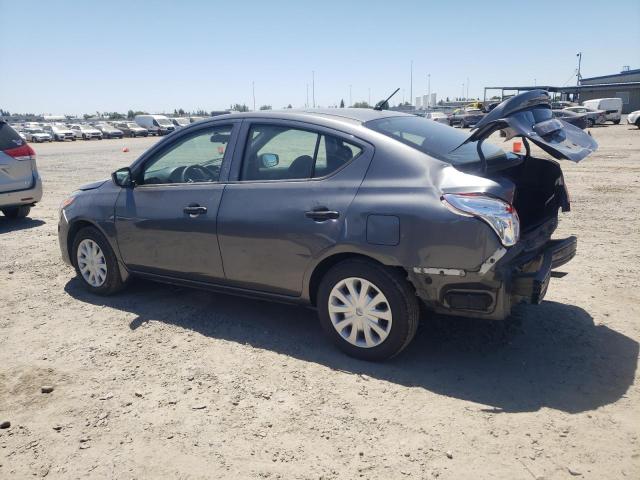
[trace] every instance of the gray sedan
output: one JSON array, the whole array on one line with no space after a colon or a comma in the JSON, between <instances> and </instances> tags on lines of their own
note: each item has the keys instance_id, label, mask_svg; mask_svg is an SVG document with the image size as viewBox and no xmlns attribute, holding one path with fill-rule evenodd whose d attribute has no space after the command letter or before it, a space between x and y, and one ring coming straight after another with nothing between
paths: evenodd
<instances>
[{"instance_id":1,"label":"gray sedan","mask_svg":"<svg viewBox=\"0 0 640 480\"><path fill-rule=\"evenodd\" d=\"M315 306L327 335L347 354L376 361L395 355L408 345L416 332L422 304L429 311L497 320L505 319L517 302L541 303L549 284L552 270L569 261L576 252L576 237L551 240L560 211L569 211L569 199L558 162L530 156L527 138L556 158L579 161L597 148L594 140L579 129L552 117L548 95L539 89L509 99L484 116L471 135L430 120L397 112L368 109L253 112L221 116L177 130L153 146L130 166L115 171L111 179L85 185L62 202L59 223L59 241L63 259L75 268L82 285L97 295L113 294L122 288L131 276L230 293ZM524 139L527 154L514 155L484 141L500 128Z\"/></svg>"}]
</instances>

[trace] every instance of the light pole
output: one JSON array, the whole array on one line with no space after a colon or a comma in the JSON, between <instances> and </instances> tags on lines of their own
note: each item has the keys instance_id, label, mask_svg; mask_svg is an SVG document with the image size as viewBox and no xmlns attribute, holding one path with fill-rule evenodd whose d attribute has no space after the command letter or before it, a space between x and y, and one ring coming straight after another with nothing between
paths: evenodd
<instances>
[{"instance_id":1,"label":"light pole","mask_svg":"<svg viewBox=\"0 0 640 480\"><path fill-rule=\"evenodd\" d=\"M413 60L411 60L410 67L410 98L409 102L412 106L413 104Z\"/></svg>"},{"instance_id":2,"label":"light pole","mask_svg":"<svg viewBox=\"0 0 640 480\"><path fill-rule=\"evenodd\" d=\"M578 58L577 78L577 82L576 85L578 86L580 85L581 75L581 64L582 52L578 52L576 55Z\"/></svg>"},{"instance_id":3,"label":"light pole","mask_svg":"<svg viewBox=\"0 0 640 480\"><path fill-rule=\"evenodd\" d=\"M315 71L312 71L312 92L313 108L316 108L315 97Z\"/></svg>"},{"instance_id":4,"label":"light pole","mask_svg":"<svg viewBox=\"0 0 640 480\"><path fill-rule=\"evenodd\" d=\"M461 100L464 100L464 87L465 85L463 81L462 85Z\"/></svg>"},{"instance_id":5,"label":"light pole","mask_svg":"<svg viewBox=\"0 0 640 480\"><path fill-rule=\"evenodd\" d=\"M466 98L468 101L469 97L469 79L467 76L466 89Z\"/></svg>"},{"instance_id":6,"label":"light pole","mask_svg":"<svg viewBox=\"0 0 640 480\"><path fill-rule=\"evenodd\" d=\"M253 111L257 110L256 109L255 91L255 81L252 81L252 87L253 105Z\"/></svg>"},{"instance_id":7,"label":"light pole","mask_svg":"<svg viewBox=\"0 0 640 480\"><path fill-rule=\"evenodd\" d=\"M368 91L368 104L371 105L371 90L369 86Z\"/></svg>"},{"instance_id":8,"label":"light pole","mask_svg":"<svg viewBox=\"0 0 640 480\"><path fill-rule=\"evenodd\" d=\"M431 107L431 97L430 80L430 74L427 74L428 86L428 97L427 95L428 106Z\"/></svg>"},{"instance_id":9,"label":"light pole","mask_svg":"<svg viewBox=\"0 0 640 480\"><path fill-rule=\"evenodd\" d=\"M353 106L352 99L352 86L350 83L349 88L349 107L351 107Z\"/></svg>"},{"instance_id":10,"label":"light pole","mask_svg":"<svg viewBox=\"0 0 640 480\"><path fill-rule=\"evenodd\" d=\"M305 108L308 108L309 106L309 86L307 82L306 87L306 99Z\"/></svg>"}]
</instances>

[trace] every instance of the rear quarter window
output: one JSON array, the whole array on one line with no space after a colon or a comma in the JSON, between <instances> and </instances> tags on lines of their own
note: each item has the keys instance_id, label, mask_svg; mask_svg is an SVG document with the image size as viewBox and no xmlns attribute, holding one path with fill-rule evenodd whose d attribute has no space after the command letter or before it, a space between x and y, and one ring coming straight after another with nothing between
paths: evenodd
<instances>
[{"instance_id":1,"label":"rear quarter window","mask_svg":"<svg viewBox=\"0 0 640 480\"><path fill-rule=\"evenodd\" d=\"M18 133L10 126L4 122L0 122L0 150L6 150L14 148L20 146L24 143L22 139Z\"/></svg>"}]
</instances>

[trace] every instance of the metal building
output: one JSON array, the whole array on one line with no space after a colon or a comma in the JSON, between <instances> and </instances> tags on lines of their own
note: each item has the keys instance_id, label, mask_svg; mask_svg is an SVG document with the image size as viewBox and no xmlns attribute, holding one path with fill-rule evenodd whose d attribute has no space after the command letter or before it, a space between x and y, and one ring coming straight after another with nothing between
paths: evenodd
<instances>
[{"instance_id":1,"label":"metal building","mask_svg":"<svg viewBox=\"0 0 640 480\"><path fill-rule=\"evenodd\" d=\"M620 73L587 78L582 78L580 84L579 99L581 102L592 99L601 98L621 98L623 102L623 113L629 113L636 110L640 110L640 69L624 70Z\"/></svg>"}]
</instances>

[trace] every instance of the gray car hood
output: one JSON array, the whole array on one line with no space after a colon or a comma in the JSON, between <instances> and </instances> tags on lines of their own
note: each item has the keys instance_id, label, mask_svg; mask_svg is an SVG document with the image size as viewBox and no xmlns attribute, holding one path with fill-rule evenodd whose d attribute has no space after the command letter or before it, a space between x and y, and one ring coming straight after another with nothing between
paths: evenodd
<instances>
[{"instance_id":1,"label":"gray car hood","mask_svg":"<svg viewBox=\"0 0 640 480\"><path fill-rule=\"evenodd\" d=\"M531 90L515 96L502 102L476 124L474 131L464 143L478 141L486 138L497 130L506 130L507 138L522 137L526 138L557 159L567 159L577 163L595 151L599 147L592 137L579 128L557 118L553 118L549 94L543 90Z\"/></svg>"},{"instance_id":2,"label":"gray car hood","mask_svg":"<svg viewBox=\"0 0 640 480\"><path fill-rule=\"evenodd\" d=\"M85 184L79 187L78 190L84 191L96 189L100 187L108 181L110 179L105 179L101 180Z\"/></svg>"}]
</instances>

